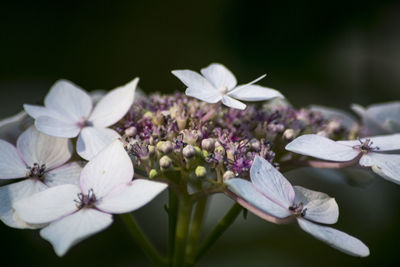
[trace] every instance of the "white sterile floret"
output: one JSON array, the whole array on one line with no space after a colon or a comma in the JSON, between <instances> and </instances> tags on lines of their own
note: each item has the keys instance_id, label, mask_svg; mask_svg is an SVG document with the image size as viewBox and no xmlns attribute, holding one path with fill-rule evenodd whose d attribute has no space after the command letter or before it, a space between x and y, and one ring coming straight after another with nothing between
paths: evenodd
<instances>
[{"instance_id":1,"label":"white sterile floret","mask_svg":"<svg viewBox=\"0 0 400 267\"><path fill-rule=\"evenodd\" d=\"M390 151L400 150L400 134L385 135L370 137L366 137L359 140L335 141L329 139L318 135L309 134L298 137L286 146L286 150L301 154L329 161L342 162L350 162L359 158L359 165L366 167L371 167L373 171L387 180L400 184L400 154L389 154Z\"/></svg>"},{"instance_id":2,"label":"white sterile floret","mask_svg":"<svg viewBox=\"0 0 400 267\"><path fill-rule=\"evenodd\" d=\"M6 141L0 140L0 179L10 179L25 178L24 180L0 187L0 218L7 226L18 228L33 228L33 225L27 225L14 216L12 208L12 204L17 201L32 195L53 186L64 184L78 184L79 176L82 168L81 163L73 162L65 164L71 157L72 153L72 145L68 139L48 136L37 131L33 125L19 136L16 147Z\"/></svg>"},{"instance_id":3,"label":"white sterile floret","mask_svg":"<svg viewBox=\"0 0 400 267\"><path fill-rule=\"evenodd\" d=\"M229 107L243 110L247 107L245 104L237 100L237 99L245 101L258 101L267 100L278 97L283 98L282 94L276 90L254 84L266 76L266 74L247 84L237 86L237 82L235 77L224 65L217 63L211 63L208 67L201 69L201 76L199 73L189 70L173 70L172 73L188 87L186 90L186 95L194 97L209 103L216 103L220 101L225 105Z\"/></svg>"},{"instance_id":4,"label":"white sterile floret","mask_svg":"<svg viewBox=\"0 0 400 267\"><path fill-rule=\"evenodd\" d=\"M374 135L396 133L400 133L400 101L393 102L383 103L371 105L366 108L356 104L353 104L351 107L355 113L359 115L362 120L367 135Z\"/></svg>"},{"instance_id":5,"label":"white sterile floret","mask_svg":"<svg viewBox=\"0 0 400 267\"><path fill-rule=\"evenodd\" d=\"M75 244L84 239L108 227L112 222L112 214L130 212L143 206L149 202L166 188L167 184L141 179L132 180L134 172L132 162L119 140L115 140L86 164L81 173L79 186L75 185L63 185L51 188L15 203L14 208L20 219L32 224L50 224L40 231L40 235L52 244L57 255L62 256Z\"/></svg>"},{"instance_id":6,"label":"white sterile floret","mask_svg":"<svg viewBox=\"0 0 400 267\"><path fill-rule=\"evenodd\" d=\"M338 230L320 224L331 224L336 223L339 213L336 200L323 193L314 191L298 186L293 187L288 180L267 161L261 157L257 156L252 164L250 172L251 182L240 178L231 179L225 182L228 186L229 190L234 193L234 198L243 206L253 213L264 219L274 222L279 222L279 219L292 218L296 218L299 225L302 229L316 238L339 250L352 256L365 257L369 255L369 250L367 246L358 239Z\"/></svg>"},{"instance_id":7,"label":"white sterile floret","mask_svg":"<svg viewBox=\"0 0 400 267\"><path fill-rule=\"evenodd\" d=\"M59 137L72 138L79 135L77 142L77 153L84 159L89 160L114 140L120 137L118 133L111 129L107 128L120 120L127 112L133 103L135 91L139 79L136 78L130 82L109 92L93 107L93 101L89 94L71 82L64 80L60 80L54 84L45 98L44 107L24 104L24 107L27 113L35 119L35 124L38 130L46 134Z\"/></svg>"}]
</instances>

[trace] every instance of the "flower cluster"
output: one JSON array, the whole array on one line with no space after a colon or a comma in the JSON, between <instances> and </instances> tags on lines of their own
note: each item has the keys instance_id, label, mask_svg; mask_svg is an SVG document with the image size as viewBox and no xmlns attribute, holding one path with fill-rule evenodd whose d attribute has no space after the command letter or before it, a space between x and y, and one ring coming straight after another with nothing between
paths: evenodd
<instances>
[{"instance_id":1,"label":"flower cluster","mask_svg":"<svg viewBox=\"0 0 400 267\"><path fill-rule=\"evenodd\" d=\"M187 86L186 94L176 93L170 95L152 94L144 97L135 94L138 78L107 93L91 95L69 81L59 80L50 90L44 101L44 106L23 105L26 112L0 122L0 179L23 179L0 187L0 219L10 227L39 229L42 237L52 243L57 255L62 256L76 243L108 227L112 222L112 214L127 214L145 205L168 187L170 200L166 209L168 213L171 254L166 258L160 256L140 232L132 217L121 215L131 228L131 233L156 265L170 264L176 266L194 264L220 233L229 226L224 218L202 247L198 245L201 227L190 227L191 220L199 226L205 210L205 201L210 194L223 193L237 202L226 216L231 223L244 208L265 220L278 224L295 219L303 230L329 245L350 255L364 257L369 255L369 248L358 239L338 230L321 224L335 224L340 212L336 200L323 193L290 184L281 173L303 166L322 168L341 168L354 166L371 168L375 173L392 182L400 183L400 155L395 152L400 149L399 120L400 112L398 103L376 105L366 109L354 106L361 119L360 123L352 116L339 110L317 106L299 109L292 107L277 90L254 84L266 75L247 84L238 86L235 76L221 64L213 63L199 73L188 70L176 70L171 72ZM240 101L259 101L248 106ZM76 137L76 155L71 140ZM371 133L387 135L369 137ZM310 156L324 161L309 160Z\"/></svg>"}]
</instances>

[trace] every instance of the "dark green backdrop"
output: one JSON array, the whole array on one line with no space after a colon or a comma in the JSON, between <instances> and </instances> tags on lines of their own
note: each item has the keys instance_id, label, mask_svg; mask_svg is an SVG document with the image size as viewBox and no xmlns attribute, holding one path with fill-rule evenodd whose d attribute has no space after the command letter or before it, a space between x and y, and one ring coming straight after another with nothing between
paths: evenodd
<instances>
[{"instance_id":1,"label":"dark green backdrop","mask_svg":"<svg viewBox=\"0 0 400 267\"><path fill-rule=\"evenodd\" d=\"M169 73L173 68L184 68L198 70L212 62L221 62L230 68L241 82L247 82L264 73L268 75L260 84L279 89L293 103L298 106L317 104L346 108L352 103L366 104L400 99L400 4L394 1L266 1L152 1L51 1L16 1L0 4L0 118L21 111L23 103L40 103L51 85L59 78L67 78L88 90L113 88L137 76L141 77L140 86L146 92L184 90L184 86ZM337 227L359 237L369 245L372 255L366 259L355 259L340 253L317 241L301 231L296 225L276 226L250 215L246 222L241 217L199 264L205 266L290 266L382 265L397 264L400 247L400 187L378 178L363 188L348 186L339 178L327 179L322 174L294 173L292 183L308 186L312 189L324 191L337 198L341 212ZM64 258L58 259L47 242L40 239L37 232L13 230L0 224L2 266L109 266L146 266L147 262L141 252L131 243L118 218L111 228L78 245ZM136 213L145 227L162 248L165 240L166 218L162 207L165 195ZM208 229L230 203L224 196L216 198L209 218Z\"/></svg>"}]
</instances>

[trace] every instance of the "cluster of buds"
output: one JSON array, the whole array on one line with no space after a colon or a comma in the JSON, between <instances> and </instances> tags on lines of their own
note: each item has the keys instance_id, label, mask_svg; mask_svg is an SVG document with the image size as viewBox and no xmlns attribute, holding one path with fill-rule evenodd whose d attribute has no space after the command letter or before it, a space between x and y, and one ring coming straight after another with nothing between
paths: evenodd
<instances>
[{"instance_id":1,"label":"cluster of buds","mask_svg":"<svg viewBox=\"0 0 400 267\"><path fill-rule=\"evenodd\" d=\"M302 134L313 133L320 133L334 139L345 138L349 136L351 130L342 126L339 121L324 118L321 113L307 109L296 109L283 102L271 102L257 106L248 106L245 111L206 103L179 93L171 95L163 95L155 94L137 99L131 109L115 128L123 137L126 149L132 158L136 168L146 173L147 177L154 178L161 177L163 172L172 170L190 172L189 177L210 179L219 182L234 177L248 177L250 168L255 157L260 156L279 168L278 159L284 158L291 153L282 149L286 144ZM201 120L214 108L216 112L205 121Z\"/></svg>"}]
</instances>

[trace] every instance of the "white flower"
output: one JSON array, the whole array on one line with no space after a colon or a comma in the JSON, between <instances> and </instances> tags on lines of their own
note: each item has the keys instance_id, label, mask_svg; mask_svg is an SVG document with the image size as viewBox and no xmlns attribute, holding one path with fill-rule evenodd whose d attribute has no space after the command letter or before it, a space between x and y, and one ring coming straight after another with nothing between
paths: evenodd
<instances>
[{"instance_id":1,"label":"white flower","mask_svg":"<svg viewBox=\"0 0 400 267\"><path fill-rule=\"evenodd\" d=\"M242 110L246 108L246 105L236 99L247 101L258 101L271 99L277 97L283 97L282 94L275 90L257 85L253 85L267 75L264 75L253 81L247 84L237 86L237 82L235 77L226 67L221 64L215 63L211 63L208 67L201 69L202 76L196 72L189 70L173 70L172 73L184 83L187 87L185 94L209 103L216 103L220 101L227 106Z\"/></svg>"},{"instance_id":2,"label":"white flower","mask_svg":"<svg viewBox=\"0 0 400 267\"><path fill-rule=\"evenodd\" d=\"M29 117L25 111L22 111L17 114L10 117L4 119L0 121L0 139L11 143L15 143L19 135L33 124L33 120Z\"/></svg>"},{"instance_id":3,"label":"white flower","mask_svg":"<svg viewBox=\"0 0 400 267\"><path fill-rule=\"evenodd\" d=\"M12 205L14 202L44 190L50 187L66 183L77 184L79 177L82 168L78 162L73 162L65 164L70 158L72 154L72 146L68 139L64 138L51 137L37 131L33 125L19 136L16 147L6 141L0 140L0 179L10 179L25 178L24 180L4 186L0 187L0 219L10 227L21 228L31 227L18 220L13 214Z\"/></svg>"},{"instance_id":4,"label":"white flower","mask_svg":"<svg viewBox=\"0 0 400 267\"><path fill-rule=\"evenodd\" d=\"M71 138L75 137L79 135L77 142L77 153L84 159L89 160L112 141L120 137L118 133L111 129L107 128L120 120L127 112L131 106L134 98L135 89L139 79L137 78L125 85L112 90L101 99L93 109L92 98L86 92L67 80L61 80L55 83L46 97L44 102L45 106L24 105L26 112L35 119L35 125L39 131L52 136Z\"/></svg>"},{"instance_id":5,"label":"white flower","mask_svg":"<svg viewBox=\"0 0 400 267\"><path fill-rule=\"evenodd\" d=\"M384 103L371 105L366 108L356 104L353 104L352 107L353 111L358 114L361 118L367 135L374 135L396 133L400 133L400 100L395 102Z\"/></svg>"},{"instance_id":6,"label":"white flower","mask_svg":"<svg viewBox=\"0 0 400 267\"><path fill-rule=\"evenodd\" d=\"M57 255L62 256L76 243L108 227L112 222L112 213L126 213L138 209L150 201L166 188L167 184L141 179L132 180L134 172L132 163L119 140L115 140L97 155L83 168L80 178L80 186L72 185L63 185L51 188L15 203L14 208L21 219L31 224L50 224L39 232L42 237L52 243Z\"/></svg>"},{"instance_id":7,"label":"white flower","mask_svg":"<svg viewBox=\"0 0 400 267\"><path fill-rule=\"evenodd\" d=\"M365 257L369 255L369 249L359 240L345 233L320 224L332 224L337 222L339 212L336 200L323 193L314 191L298 186L293 187L286 178L269 163L257 155L255 159L250 171L251 182L238 178L226 181L228 187L236 196L238 203L262 218L272 221L270 218L296 218L299 225L302 229L316 238L341 251L354 256Z\"/></svg>"},{"instance_id":8,"label":"white flower","mask_svg":"<svg viewBox=\"0 0 400 267\"><path fill-rule=\"evenodd\" d=\"M349 162L357 160L361 166L367 167L371 167L373 171L387 180L400 184L400 155L396 154L389 154L388 152L400 149L400 134L387 135L371 137L366 137L359 140L335 141L329 139L321 136L311 134L309 135L302 135L294 140L286 146L286 150L305 155L325 160L339 162Z\"/></svg>"}]
</instances>

